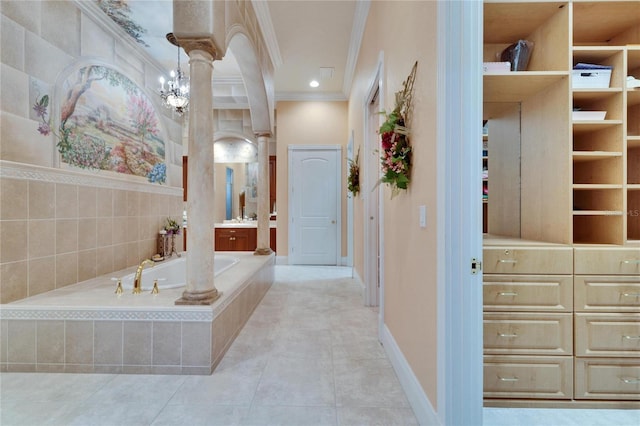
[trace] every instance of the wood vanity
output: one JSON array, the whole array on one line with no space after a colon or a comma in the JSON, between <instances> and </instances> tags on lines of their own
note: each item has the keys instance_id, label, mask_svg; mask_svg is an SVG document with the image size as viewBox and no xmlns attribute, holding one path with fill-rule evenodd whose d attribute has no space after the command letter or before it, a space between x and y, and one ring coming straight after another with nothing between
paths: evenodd
<instances>
[{"instance_id":1,"label":"wood vanity","mask_svg":"<svg viewBox=\"0 0 640 426\"><path fill-rule=\"evenodd\" d=\"M215 225L214 236L214 250L219 251L254 251L257 247L257 224L253 223L246 223L224 223ZM276 249L276 230L275 221L270 221L270 247L275 253Z\"/></svg>"}]
</instances>

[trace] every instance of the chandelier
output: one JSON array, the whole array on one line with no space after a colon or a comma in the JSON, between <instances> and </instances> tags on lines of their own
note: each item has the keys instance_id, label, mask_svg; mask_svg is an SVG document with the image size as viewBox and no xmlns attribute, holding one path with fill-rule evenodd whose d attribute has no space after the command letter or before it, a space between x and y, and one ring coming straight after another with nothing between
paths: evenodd
<instances>
[{"instance_id":1,"label":"chandelier","mask_svg":"<svg viewBox=\"0 0 640 426\"><path fill-rule=\"evenodd\" d=\"M159 79L161 86L159 92L164 105L168 108L173 109L178 115L182 115L186 111L189 101L189 80L182 71L180 67L180 47L177 42L173 33L168 33L166 36L167 40L172 44L178 47L177 70L170 72L170 78L167 82L163 76Z\"/></svg>"}]
</instances>

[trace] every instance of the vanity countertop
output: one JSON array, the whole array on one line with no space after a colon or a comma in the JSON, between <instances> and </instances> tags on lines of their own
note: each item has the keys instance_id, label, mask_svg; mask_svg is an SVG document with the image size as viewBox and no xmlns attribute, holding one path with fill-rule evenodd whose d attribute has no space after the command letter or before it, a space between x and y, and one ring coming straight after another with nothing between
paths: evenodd
<instances>
[{"instance_id":1,"label":"vanity countertop","mask_svg":"<svg viewBox=\"0 0 640 426\"><path fill-rule=\"evenodd\" d=\"M257 228L257 221L247 221L243 222L233 222L215 223L215 228ZM269 228L276 228L276 221L271 220L273 221L269 221Z\"/></svg>"}]
</instances>

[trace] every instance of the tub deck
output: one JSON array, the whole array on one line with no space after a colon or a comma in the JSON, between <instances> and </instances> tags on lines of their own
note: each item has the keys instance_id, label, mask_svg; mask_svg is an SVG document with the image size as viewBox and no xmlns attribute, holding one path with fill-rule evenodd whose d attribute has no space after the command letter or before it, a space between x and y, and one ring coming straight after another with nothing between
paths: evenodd
<instances>
[{"instance_id":1,"label":"tub deck","mask_svg":"<svg viewBox=\"0 0 640 426\"><path fill-rule=\"evenodd\" d=\"M223 296L210 306L190 305L175 305L185 287L161 290L156 296L146 292L135 296L126 290L119 296L115 294L116 283L111 277L120 277L135 271L135 267L4 305L0 305L0 371L33 371L99 373L192 374L210 374L242 328L253 311L273 282L275 255L255 256L250 252L232 252L241 259L239 263L216 277L214 283Z\"/></svg>"}]
</instances>

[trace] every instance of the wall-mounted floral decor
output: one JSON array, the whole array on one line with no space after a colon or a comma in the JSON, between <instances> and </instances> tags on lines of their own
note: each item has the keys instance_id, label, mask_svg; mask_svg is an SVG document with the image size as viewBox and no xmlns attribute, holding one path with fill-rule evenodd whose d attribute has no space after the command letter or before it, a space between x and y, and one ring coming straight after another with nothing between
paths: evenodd
<instances>
[{"instance_id":1,"label":"wall-mounted floral decor","mask_svg":"<svg viewBox=\"0 0 640 426\"><path fill-rule=\"evenodd\" d=\"M113 69L99 65L90 65L79 69L68 77L63 84L59 101L60 115L60 123L55 132L51 129L48 111L50 99L46 94L36 99L33 109L40 119L38 130L42 135L48 135L52 131L57 138L57 146L62 162L75 167L104 170L145 177L151 182L164 183L166 178L166 167L164 167L165 143L160 134L159 119L151 102L138 86L125 76Z\"/></svg>"},{"instance_id":2,"label":"wall-mounted floral decor","mask_svg":"<svg viewBox=\"0 0 640 426\"><path fill-rule=\"evenodd\" d=\"M410 117L412 110L412 98L417 66L416 62L407 78L403 83L401 91L395 93L395 107L391 113L385 113L385 122L381 125L380 130L382 153L381 157L382 177L379 182L389 184L392 191L392 198L402 190L407 190L410 181L412 153L409 137L410 133Z\"/></svg>"},{"instance_id":3,"label":"wall-mounted floral decor","mask_svg":"<svg viewBox=\"0 0 640 426\"><path fill-rule=\"evenodd\" d=\"M355 197L359 193L360 189L360 172L359 159L360 147L358 147L358 151L354 159L349 159L348 162L349 167L347 181L348 191Z\"/></svg>"}]
</instances>

